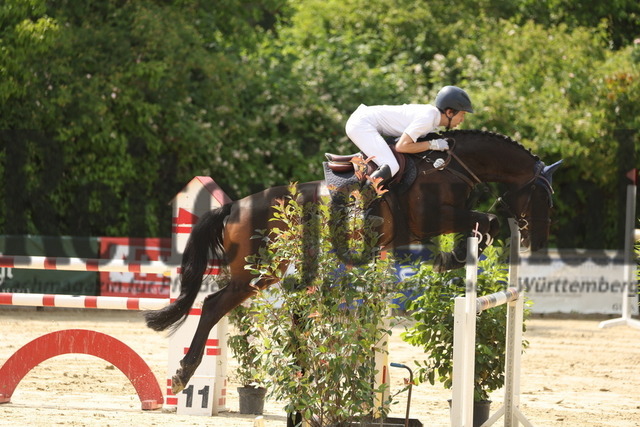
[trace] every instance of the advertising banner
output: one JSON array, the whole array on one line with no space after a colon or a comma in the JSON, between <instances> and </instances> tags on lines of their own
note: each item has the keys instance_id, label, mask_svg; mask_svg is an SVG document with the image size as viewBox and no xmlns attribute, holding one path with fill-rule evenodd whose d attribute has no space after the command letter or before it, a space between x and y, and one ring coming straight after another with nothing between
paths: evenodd
<instances>
[{"instance_id":1,"label":"advertising banner","mask_svg":"<svg viewBox=\"0 0 640 427\"><path fill-rule=\"evenodd\" d=\"M525 289L527 298L532 301L531 311L536 314L556 313L599 314L620 314L622 310L623 293L627 295L631 314L638 314L638 284L636 279L629 283L625 276L624 255L623 251L608 250L550 249L543 255L531 256L525 252L521 256L518 283L520 287ZM423 259L431 263L432 256L427 247L416 245L411 247L405 247L397 254L411 257L412 260ZM398 263L396 267L399 280L403 280L415 274L414 266L409 263ZM420 294L420 289L409 292L416 296ZM637 265L631 265L632 272L636 271ZM397 300L401 307L403 301Z\"/></svg>"},{"instance_id":2,"label":"advertising banner","mask_svg":"<svg viewBox=\"0 0 640 427\"><path fill-rule=\"evenodd\" d=\"M98 273L82 271L60 271L8 268L0 267L0 293L34 293L80 295L94 296L98 294ZM58 236L0 236L0 254L11 256L42 256L53 257L93 259L97 258L98 250L98 238Z\"/></svg>"},{"instance_id":3,"label":"advertising banner","mask_svg":"<svg viewBox=\"0 0 640 427\"><path fill-rule=\"evenodd\" d=\"M100 296L115 296L149 298L168 298L171 279L169 275L126 272L100 272ZM159 261L168 262L171 254L171 238L123 238L101 237L100 242L100 258L123 260L130 262L151 261Z\"/></svg>"},{"instance_id":4,"label":"advertising banner","mask_svg":"<svg viewBox=\"0 0 640 427\"><path fill-rule=\"evenodd\" d=\"M532 313L577 313L620 314L622 310L623 293L628 295L632 315L638 313L638 292L637 279L629 283L625 275L623 251L603 250L548 250L548 257L541 258L537 255L532 257L523 256L519 274L519 285L525 288L527 297L533 301ZM636 265L629 266L635 273Z\"/></svg>"}]
</instances>

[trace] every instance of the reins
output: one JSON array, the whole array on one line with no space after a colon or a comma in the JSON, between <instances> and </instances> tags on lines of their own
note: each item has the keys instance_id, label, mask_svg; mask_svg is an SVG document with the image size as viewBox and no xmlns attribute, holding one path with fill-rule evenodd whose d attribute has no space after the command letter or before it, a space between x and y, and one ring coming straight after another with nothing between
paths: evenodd
<instances>
[{"instance_id":1,"label":"reins","mask_svg":"<svg viewBox=\"0 0 640 427\"><path fill-rule=\"evenodd\" d=\"M468 172L475 181L479 184L483 183L477 176L455 153L456 152L450 151L450 156L456 159L461 166ZM452 170L450 170L451 173L455 172ZM471 182L470 179L469 182Z\"/></svg>"},{"instance_id":2,"label":"reins","mask_svg":"<svg viewBox=\"0 0 640 427\"><path fill-rule=\"evenodd\" d=\"M477 183L479 184L483 182L473 172L454 152L455 144L455 139L448 139L450 146L448 150L446 151L447 155L442 165L436 168L435 164L432 164L433 168L422 172L426 175L440 171L445 171L450 173L463 180L471 188ZM468 177L464 174L453 169L447 168L453 157L469 174L476 181L475 183ZM416 155L427 163L432 163L428 157L428 155Z\"/></svg>"}]
</instances>

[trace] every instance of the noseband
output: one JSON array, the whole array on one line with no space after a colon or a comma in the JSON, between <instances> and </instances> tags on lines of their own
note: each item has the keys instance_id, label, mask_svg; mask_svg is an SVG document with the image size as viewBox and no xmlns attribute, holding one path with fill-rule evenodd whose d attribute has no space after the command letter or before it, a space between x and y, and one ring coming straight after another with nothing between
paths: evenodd
<instances>
[{"instance_id":1,"label":"noseband","mask_svg":"<svg viewBox=\"0 0 640 427\"><path fill-rule=\"evenodd\" d=\"M529 221L525 213L530 210L532 199L532 195L537 185L541 185L546 190L548 195L549 207L553 206L552 196L553 190L550 181L542 173L545 166L543 162L538 160L534 167L534 174L532 178L521 186L514 190L508 190L501 196L497 198L496 203L500 203L510 215L517 219L518 226L520 231L529 230ZM522 191L530 186L530 191L527 199L519 216L514 213L511 207L504 199L512 193L516 194ZM537 218L531 217L530 222L550 222L550 219L546 218Z\"/></svg>"}]
</instances>

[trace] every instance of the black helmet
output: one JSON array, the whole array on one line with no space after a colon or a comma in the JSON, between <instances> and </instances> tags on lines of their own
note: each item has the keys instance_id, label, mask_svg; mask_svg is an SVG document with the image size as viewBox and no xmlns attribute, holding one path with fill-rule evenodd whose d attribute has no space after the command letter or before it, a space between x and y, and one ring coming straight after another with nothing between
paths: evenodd
<instances>
[{"instance_id":1,"label":"black helmet","mask_svg":"<svg viewBox=\"0 0 640 427\"><path fill-rule=\"evenodd\" d=\"M467 93L461 88L454 86L444 86L438 93L435 101L436 107L442 111L446 110L448 108L458 111L465 111L470 113L474 113L471 101Z\"/></svg>"}]
</instances>

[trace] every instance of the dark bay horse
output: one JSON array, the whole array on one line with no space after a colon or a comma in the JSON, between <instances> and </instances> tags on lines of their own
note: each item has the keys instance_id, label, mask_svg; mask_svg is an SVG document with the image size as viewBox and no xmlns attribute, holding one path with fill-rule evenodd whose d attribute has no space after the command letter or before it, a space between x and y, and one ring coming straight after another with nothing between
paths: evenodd
<instances>
[{"instance_id":1,"label":"dark bay horse","mask_svg":"<svg viewBox=\"0 0 640 427\"><path fill-rule=\"evenodd\" d=\"M474 185L483 182L499 182L507 185L507 191L500 198L509 215L516 218L520 227L524 243L534 251L545 246L548 241L552 193L551 180L553 171L560 163L548 167L536 156L512 139L495 133L463 130L446 132L439 137L450 138L450 150L445 152L427 152L411 156L406 160L416 165L415 181L402 193L389 192L378 205L377 215L382 216L380 246L392 248L448 233L468 232L475 228L483 235L479 249L485 249L500 230L496 215L471 210L465 205ZM285 199L289 192L289 186L271 188L228 204L204 214L193 229L182 257L181 293L178 298L165 308L145 313L147 325L158 332L177 325L185 319L199 291L208 260L213 258L225 261L227 274L225 287L206 297L197 329L190 347L173 379L173 392L177 394L185 387L201 361L207 337L210 331L222 317L256 292L256 287L262 289L272 283L250 283L254 277L245 269L246 257L256 253L262 243L260 239L250 239L257 231L273 228L272 208L278 200ZM326 190L324 181L297 184L299 202L317 202ZM444 254L436 261L440 270L461 267L467 250L460 245L451 253ZM443 168L435 169L433 164L440 157L445 164Z\"/></svg>"}]
</instances>

